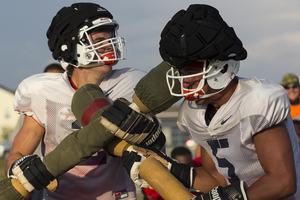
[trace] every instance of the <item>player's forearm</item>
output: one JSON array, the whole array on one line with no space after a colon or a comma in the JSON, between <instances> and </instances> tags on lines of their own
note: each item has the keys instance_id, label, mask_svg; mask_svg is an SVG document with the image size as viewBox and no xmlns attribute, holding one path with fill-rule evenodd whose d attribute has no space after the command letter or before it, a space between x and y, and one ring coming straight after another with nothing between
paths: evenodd
<instances>
[{"instance_id":1,"label":"player's forearm","mask_svg":"<svg viewBox=\"0 0 300 200\"><path fill-rule=\"evenodd\" d=\"M221 186L223 187L227 185L226 179L222 176L220 175L216 175L215 177L210 174L203 168L196 168L195 171L193 186L192 188L196 190L199 190L203 193L207 193L211 191L212 189L213 188L217 186Z\"/></svg>"},{"instance_id":2,"label":"player's forearm","mask_svg":"<svg viewBox=\"0 0 300 200\"><path fill-rule=\"evenodd\" d=\"M297 189L295 177L294 178L286 176L277 176L271 177L273 176L269 174L265 174L249 187L247 188L246 193L247 191L248 200L261 200L259 199L272 200L283 199L295 193ZM293 181L290 180L295 180Z\"/></svg>"}]
</instances>

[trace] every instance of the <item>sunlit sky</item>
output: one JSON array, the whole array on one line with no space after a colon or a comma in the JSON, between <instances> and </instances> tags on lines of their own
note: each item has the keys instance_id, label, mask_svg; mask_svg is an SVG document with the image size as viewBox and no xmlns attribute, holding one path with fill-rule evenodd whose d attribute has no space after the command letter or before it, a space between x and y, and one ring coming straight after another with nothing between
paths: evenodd
<instances>
[{"instance_id":1,"label":"sunlit sky","mask_svg":"<svg viewBox=\"0 0 300 200\"><path fill-rule=\"evenodd\" d=\"M161 31L165 25L178 10L185 9L191 4L206 4L216 7L227 24L233 27L236 33L243 43L248 52L248 58L242 61L238 75L244 77L251 77L266 78L280 83L283 74L293 72L300 76L300 11L300 0L265 0L257 1L235 0L208 0L204 1L180 0L116 0L110 1L93 1L109 10L120 25L119 36L126 38L127 54L127 60L119 62L116 68L131 67L148 71L162 61L158 51L158 45ZM63 0L32 0L28 1L5 1L0 8L1 43L0 48L1 64L0 85L14 91L22 80L34 74L43 72L45 66L55 61L52 57L47 45L46 32L53 17L59 9L65 6L69 6L77 1Z\"/></svg>"}]
</instances>

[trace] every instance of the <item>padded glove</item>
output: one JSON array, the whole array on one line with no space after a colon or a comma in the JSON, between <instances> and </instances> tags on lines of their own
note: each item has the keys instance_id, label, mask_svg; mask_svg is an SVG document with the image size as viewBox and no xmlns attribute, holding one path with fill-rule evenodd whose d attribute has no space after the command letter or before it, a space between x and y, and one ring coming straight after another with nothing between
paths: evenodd
<instances>
[{"instance_id":1,"label":"padded glove","mask_svg":"<svg viewBox=\"0 0 300 200\"><path fill-rule=\"evenodd\" d=\"M143 155L144 154L138 153L130 146L127 150L123 152L122 159L122 163L125 168L136 186L144 188L149 188L149 184L143 179L139 176L139 168L140 164L147 158Z\"/></svg>"},{"instance_id":2,"label":"padded glove","mask_svg":"<svg viewBox=\"0 0 300 200\"><path fill-rule=\"evenodd\" d=\"M247 188L247 185L242 181L238 182L236 182L232 184L225 187L221 187L219 186L212 189L209 193L193 198L193 200L210 200L214 199L223 200L247 200L246 191L245 193L245 188Z\"/></svg>"},{"instance_id":3,"label":"padded glove","mask_svg":"<svg viewBox=\"0 0 300 200\"><path fill-rule=\"evenodd\" d=\"M140 113L130 107L129 106L129 102L125 99L117 99L109 108L102 113L102 118L100 123L116 136L132 144L142 144L148 146L152 145L159 138L162 133L161 125L157 119L148 115Z\"/></svg>"},{"instance_id":4,"label":"padded glove","mask_svg":"<svg viewBox=\"0 0 300 200\"><path fill-rule=\"evenodd\" d=\"M179 180L187 189L190 189L192 185L194 168L188 165L182 164L180 163L176 160L169 157L161 151L155 148L143 145L134 145L133 147L134 151L132 150L126 153L126 150L123 154L122 159L123 166L124 166L131 177L137 175L132 175L132 171L136 173L136 168L138 168L140 164L143 159L143 157L139 158L142 154L145 158L152 156L159 161L171 172L173 176Z\"/></svg>"},{"instance_id":5,"label":"padded glove","mask_svg":"<svg viewBox=\"0 0 300 200\"><path fill-rule=\"evenodd\" d=\"M43 163L41 158L39 156L35 155L28 155L17 160L12 164L8 172L8 177L13 178L17 178L27 191L30 192L35 189L39 190L47 186L50 182L51 181L55 180L55 179L52 175L47 169Z\"/></svg>"}]
</instances>

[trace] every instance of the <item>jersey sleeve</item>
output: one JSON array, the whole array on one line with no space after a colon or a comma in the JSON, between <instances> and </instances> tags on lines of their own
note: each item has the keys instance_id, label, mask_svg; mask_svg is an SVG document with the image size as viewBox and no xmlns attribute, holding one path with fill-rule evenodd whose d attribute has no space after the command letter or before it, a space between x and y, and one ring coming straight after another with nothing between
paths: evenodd
<instances>
[{"instance_id":1,"label":"jersey sleeve","mask_svg":"<svg viewBox=\"0 0 300 200\"><path fill-rule=\"evenodd\" d=\"M66 94L63 96L69 96L69 94L65 91L61 85L62 80L60 74L52 73L43 73L41 74L37 74L29 77L23 80L19 85L15 93L14 100L14 110L20 113L34 118L40 125L44 127L46 119L46 115L47 101L48 99L52 100L61 99L66 100L61 94ZM60 88L59 90L56 88Z\"/></svg>"},{"instance_id":2,"label":"jersey sleeve","mask_svg":"<svg viewBox=\"0 0 300 200\"><path fill-rule=\"evenodd\" d=\"M36 120L37 118L37 116L36 116L33 108L34 106L34 102L32 101L36 98L37 98L34 91L33 90L37 87L32 85L32 80L31 78L27 78L20 83L15 93L14 100L14 110L22 114L24 114L28 116L33 116Z\"/></svg>"},{"instance_id":3,"label":"jersey sleeve","mask_svg":"<svg viewBox=\"0 0 300 200\"><path fill-rule=\"evenodd\" d=\"M249 107L248 106L241 108L248 113L247 117L251 124L253 131L253 135L265 129L284 121L290 113L290 105L288 97L285 91L281 86L266 80L260 80L262 84L258 84L254 91L256 91L251 93L252 96L247 99Z\"/></svg>"},{"instance_id":4,"label":"jersey sleeve","mask_svg":"<svg viewBox=\"0 0 300 200\"><path fill-rule=\"evenodd\" d=\"M35 85L32 85L32 83L31 79L24 79L20 84L17 89L15 93L14 102L14 109L21 114L23 114L27 116L32 117L43 127L45 127L44 121L45 115L39 115L39 113L45 113L46 111L42 109L46 107L41 105L44 101L42 100L40 96L35 93L34 90L38 89L37 87L39 86Z\"/></svg>"}]
</instances>

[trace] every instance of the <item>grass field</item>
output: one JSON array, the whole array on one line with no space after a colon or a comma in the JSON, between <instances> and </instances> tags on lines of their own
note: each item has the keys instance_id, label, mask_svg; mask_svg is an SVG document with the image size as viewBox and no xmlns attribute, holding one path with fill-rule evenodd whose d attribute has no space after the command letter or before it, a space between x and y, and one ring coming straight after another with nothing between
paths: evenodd
<instances>
[{"instance_id":1,"label":"grass field","mask_svg":"<svg viewBox=\"0 0 300 200\"><path fill-rule=\"evenodd\" d=\"M1 158L0 161L0 180L4 180L3 179L7 177L4 175L4 173L5 161L6 160Z\"/></svg>"}]
</instances>

